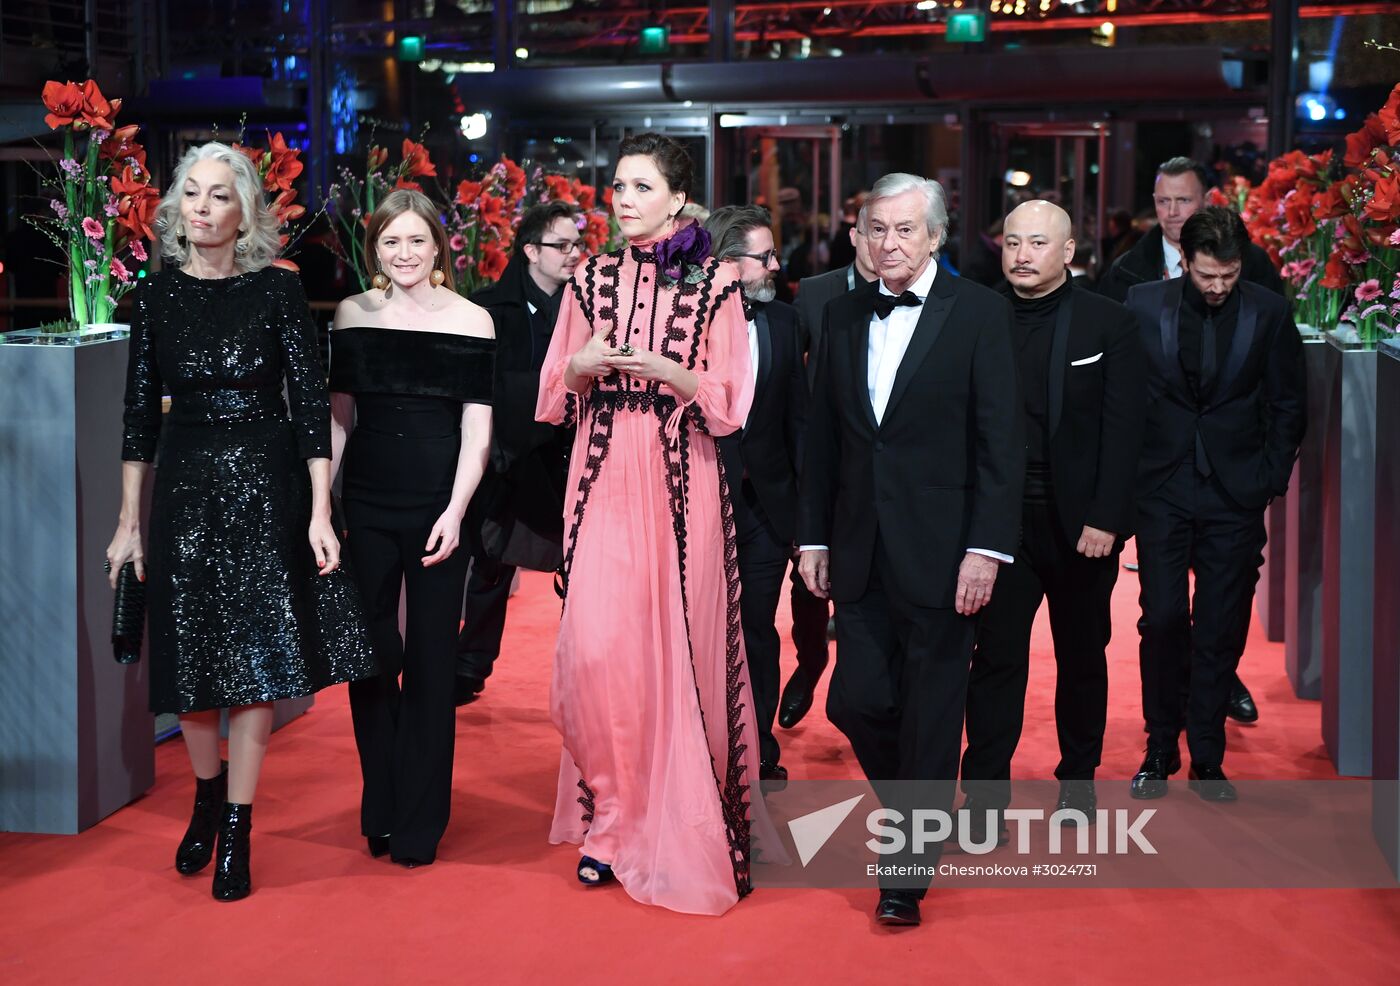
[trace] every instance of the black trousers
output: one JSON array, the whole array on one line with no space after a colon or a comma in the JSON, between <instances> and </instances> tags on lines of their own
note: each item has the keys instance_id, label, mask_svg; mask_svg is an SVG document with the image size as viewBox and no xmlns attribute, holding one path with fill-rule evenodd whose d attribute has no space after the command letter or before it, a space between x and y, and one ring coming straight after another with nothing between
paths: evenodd
<instances>
[{"instance_id":1,"label":"black trousers","mask_svg":"<svg viewBox=\"0 0 1400 986\"><path fill-rule=\"evenodd\" d=\"M1055 713L1060 759L1054 775L1061 780L1092 779L1101 759L1106 720L1108 687L1106 648L1111 636L1111 597L1118 574L1118 548L1105 558L1089 559L1078 553L1062 527L1053 501L1024 504L1020 547L1013 564L1000 566L990 603L983 609L973 655L966 707L967 747L962 760L962 789L1002 809L1010 804L1010 768L1023 726L1033 624L1043 599L1048 602L1056 665Z\"/></svg>"},{"instance_id":2,"label":"black trousers","mask_svg":"<svg viewBox=\"0 0 1400 986\"><path fill-rule=\"evenodd\" d=\"M466 593L463 608L463 626L457 642L457 674L475 676L483 680L490 677L501 646L511 586L517 567L503 564L480 553L474 557L466 584Z\"/></svg>"},{"instance_id":3,"label":"black trousers","mask_svg":"<svg viewBox=\"0 0 1400 986\"><path fill-rule=\"evenodd\" d=\"M1235 673L1247 639L1252 600L1266 540L1263 508L1247 510L1233 502L1216 478L1201 476L1192 461L1184 461L1158 490L1139 500L1138 546L1141 616L1138 626L1141 635L1140 654L1144 717L1151 743L1176 748L1183 727L1187 733L1191 761L1209 767L1223 764L1226 710ZM1188 573L1195 571L1195 595L1188 598Z\"/></svg>"},{"instance_id":4,"label":"black trousers","mask_svg":"<svg viewBox=\"0 0 1400 986\"><path fill-rule=\"evenodd\" d=\"M761 761L777 764L780 757L780 747L773 733L781 686L779 659L780 640L776 625L776 615L785 573L791 558L791 544L780 539L765 515L750 484L744 479L734 500L739 571L741 624L753 692L753 701L759 736Z\"/></svg>"},{"instance_id":5,"label":"black trousers","mask_svg":"<svg viewBox=\"0 0 1400 986\"><path fill-rule=\"evenodd\" d=\"M790 605L792 620L792 635L799 670L805 674L814 689L828 665L829 651L827 629L831 614L830 601L811 594L794 563L791 573Z\"/></svg>"},{"instance_id":6,"label":"black trousers","mask_svg":"<svg viewBox=\"0 0 1400 986\"><path fill-rule=\"evenodd\" d=\"M879 535L866 594L852 602L837 602L837 659L828 695L827 710L831 722L847 736L864 773L887 806L900 810L908 822L912 807L951 811L955 795L968 674L977 623L951 609L926 608L913 604L900 594ZM927 797L914 806L882 795L880 781L927 781ZM898 876L880 879L883 888L924 895L929 878ZM916 860L908 856L886 857L883 862L936 866L942 846L923 852Z\"/></svg>"},{"instance_id":7,"label":"black trousers","mask_svg":"<svg viewBox=\"0 0 1400 986\"><path fill-rule=\"evenodd\" d=\"M391 835L391 855L432 862L449 820L455 738L455 708L453 699L454 647L468 560L464 549L429 569L420 563L435 514L413 525L393 526L378 510L374 520L357 524L354 508L347 502L349 534L345 544L362 597L381 670L380 676L351 683L349 690L352 718L364 782L361 815L362 833L368 836ZM406 622L403 637L399 632L400 585L406 589Z\"/></svg>"}]
</instances>

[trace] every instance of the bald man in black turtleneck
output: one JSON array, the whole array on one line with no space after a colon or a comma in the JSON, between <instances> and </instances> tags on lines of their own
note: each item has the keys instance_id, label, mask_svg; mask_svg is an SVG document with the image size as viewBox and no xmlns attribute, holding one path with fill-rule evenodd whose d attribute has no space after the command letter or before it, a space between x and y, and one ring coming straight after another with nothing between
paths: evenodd
<instances>
[{"instance_id":1,"label":"bald man in black turtleneck","mask_svg":"<svg viewBox=\"0 0 1400 986\"><path fill-rule=\"evenodd\" d=\"M975 841L982 842L988 811L997 819L1010 802L1010 765L1022 728L1032 626L1043 598L1048 600L1057 667L1055 710L1061 758L1054 775L1061 781L1058 808L1078 809L1092 825L1096 803L1093 778L1101 756L1107 708L1106 646L1111 634L1110 600L1118 570L1117 557L1130 530L1133 492L1144 420L1145 358L1134 316L1122 305L1075 286L1067 268L1075 250L1069 216L1052 202L1032 201L1013 209L1004 222L1003 268L1015 316L1013 329L1024 412L1026 456L1021 542L1013 564L1000 566L991 602L984 611L973 658L967 700L967 745L961 772Z\"/></svg>"}]
</instances>

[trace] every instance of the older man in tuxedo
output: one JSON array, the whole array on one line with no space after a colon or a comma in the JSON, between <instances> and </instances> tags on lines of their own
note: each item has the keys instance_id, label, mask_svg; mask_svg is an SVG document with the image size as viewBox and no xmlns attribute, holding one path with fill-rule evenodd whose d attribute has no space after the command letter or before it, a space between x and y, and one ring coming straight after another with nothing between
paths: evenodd
<instances>
[{"instance_id":1,"label":"older man in tuxedo","mask_svg":"<svg viewBox=\"0 0 1400 986\"><path fill-rule=\"evenodd\" d=\"M936 260L948 227L945 196L939 183L908 174L889 174L876 182L866 203L866 230L879 281L834 299L825 307L816 381L805 445L798 527L802 576L815 595L832 597L837 607L837 659L826 706L831 721L847 736L867 778L874 781L935 781L929 802L907 807L951 810L956 785L964 706L977 614L990 600L1000 564L1010 564L1018 543L1024 452L1010 302L995 292L953 276ZM885 924L917 924L928 877L882 877L876 919ZM938 846L915 860L922 871L938 862Z\"/></svg>"}]
</instances>

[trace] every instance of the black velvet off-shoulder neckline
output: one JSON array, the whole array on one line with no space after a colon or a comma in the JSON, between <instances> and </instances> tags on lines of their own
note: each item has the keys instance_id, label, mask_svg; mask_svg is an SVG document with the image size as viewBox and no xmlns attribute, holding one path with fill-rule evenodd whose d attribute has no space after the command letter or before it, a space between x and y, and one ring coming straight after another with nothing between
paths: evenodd
<instances>
[{"instance_id":1,"label":"black velvet off-shoulder neckline","mask_svg":"<svg viewBox=\"0 0 1400 986\"><path fill-rule=\"evenodd\" d=\"M435 396L471 403L491 403L496 340L490 338L438 331L360 326L351 326L331 331L330 340L331 357L330 390L343 393L369 393Z\"/></svg>"}]
</instances>

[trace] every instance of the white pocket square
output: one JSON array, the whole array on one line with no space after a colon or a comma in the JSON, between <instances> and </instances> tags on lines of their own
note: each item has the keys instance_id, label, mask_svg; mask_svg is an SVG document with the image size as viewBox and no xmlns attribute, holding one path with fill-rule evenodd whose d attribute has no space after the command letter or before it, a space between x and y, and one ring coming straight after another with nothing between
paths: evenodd
<instances>
[{"instance_id":1,"label":"white pocket square","mask_svg":"<svg viewBox=\"0 0 1400 986\"><path fill-rule=\"evenodd\" d=\"M1101 351L1100 353L1092 356L1070 362L1070 366L1081 366L1091 364L1096 362L1102 358L1103 354Z\"/></svg>"}]
</instances>

